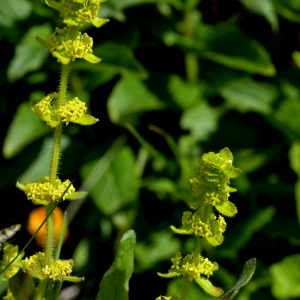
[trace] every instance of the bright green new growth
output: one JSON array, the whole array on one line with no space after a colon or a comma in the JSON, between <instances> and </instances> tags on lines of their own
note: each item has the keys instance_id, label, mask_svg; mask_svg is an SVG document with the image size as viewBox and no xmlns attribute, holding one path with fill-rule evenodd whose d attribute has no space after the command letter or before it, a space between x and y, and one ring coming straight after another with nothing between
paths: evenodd
<instances>
[{"instance_id":1,"label":"bright green new growth","mask_svg":"<svg viewBox=\"0 0 300 300\"><path fill-rule=\"evenodd\" d=\"M61 140L63 125L68 126L70 122L85 125L93 125L99 120L86 114L87 108L85 104L76 97L71 100L66 99L67 82L70 71L69 64L80 57L92 63L97 63L102 60L92 54L93 39L86 34L79 32L77 26L81 26L85 23L92 23L98 28L109 21L97 17L100 4L104 0L63 0L59 2L52 0L45 0L49 6L60 11L63 22L68 25L62 29L57 28L45 41L37 37L38 42L49 49L52 54L62 65L61 79L58 93L51 93L36 104L31 101L30 105L35 115L45 121L47 125L54 128L53 148L49 175L39 179L35 182L26 184L17 183L17 187L21 189L34 204L46 206L47 221L46 242L45 253L40 252L23 260L24 252L19 254L18 246L8 245L4 246L3 258L0 262L4 275L3 279L8 280L21 270L40 280L33 299L40 300L44 299L47 285L56 281L64 281L79 282L85 279L71 276L73 264L72 260L61 260L53 258L53 246L54 230L53 211L60 200L74 200L85 196L86 192L77 192L69 180L62 181L57 178L57 174ZM14 300L16 296L13 290L8 289L7 294L4 299Z\"/></svg>"},{"instance_id":2,"label":"bright green new growth","mask_svg":"<svg viewBox=\"0 0 300 300\"><path fill-rule=\"evenodd\" d=\"M190 187L195 199L187 204L196 212L187 211L183 213L182 220L182 225L179 229L173 226L169 227L176 233L183 234L191 234L196 235L198 240L195 252L182 258L181 253L177 252L174 258L170 259L173 263L167 274L158 273L159 276L169 278L180 276L187 276L187 280L181 296L173 295L169 297L163 296L156 298L156 300L174 300L176 299L185 300L187 296L191 281L195 280L206 292L213 296L217 297L223 294L222 290L213 286L203 275L206 275L208 279L218 267L218 264L210 262L207 258L203 258L200 254L202 238L205 238L213 246L218 246L224 241L223 234L226 228L226 223L224 217L220 215L216 216L213 212L213 206L222 214L226 216L233 216L238 212L233 203L228 200L231 191L235 193L236 189L229 187L230 179L238 177L241 172L241 170L233 166L233 156L228 148L224 148L217 154L212 152L206 153L202 156L203 165L195 168L198 177L189 180Z\"/></svg>"}]
</instances>

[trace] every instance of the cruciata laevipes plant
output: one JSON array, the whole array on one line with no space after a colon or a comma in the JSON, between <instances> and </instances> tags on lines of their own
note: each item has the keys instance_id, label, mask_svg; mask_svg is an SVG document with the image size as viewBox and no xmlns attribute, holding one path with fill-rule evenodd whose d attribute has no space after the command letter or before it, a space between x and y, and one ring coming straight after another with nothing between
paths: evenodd
<instances>
[{"instance_id":1,"label":"cruciata laevipes plant","mask_svg":"<svg viewBox=\"0 0 300 300\"><path fill-rule=\"evenodd\" d=\"M233 156L228 148L224 148L220 152L216 154L212 152L206 153L202 156L203 165L199 167L194 167L198 177L189 180L190 187L194 197L193 201L187 203L193 211L184 212L182 218L182 225L179 229L172 225L171 228L175 233L182 234L195 235L197 240L196 250L183 258L179 251L171 260L173 264L166 274L157 273L160 277L170 278L180 276L186 277L185 284L181 295L164 296L160 296L155 300L186 300L191 283L194 281L199 285L209 294L216 297L223 295L223 289L214 286L208 279L218 268L217 262L212 263L201 255L201 247L205 238L212 246L219 246L223 241L223 234L226 228L226 222L222 215L232 217L237 213L237 209L233 203L228 200L231 192L235 192L237 190L229 186L231 178L235 178L239 176L241 170L233 166ZM216 216L213 211L214 206L221 215Z\"/></svg>"},{"instance_id":2,"label":"cruciata laevipes plant","mask_svg":"<svg viewBox=\"0 0 300 300\"><path fill-rule=\"evenodd\" d=\"M56 28L54 33L48 36L46 40L37 37L37 41L48 49L61 65L62 69L58 92L54 92L44 97L37 103L30 102L34 115L45 121L47 125L54 129L52 156L49 175L39 179L35 182L25 184L17 183L17 187L25 193L28 199L37 205L45 205L47 217L46 226L46 242L44 252L39 252L29 257L24 258L24 251L19 252L18 247L11 244L4 245L1 264L4 275L3 280L9 280L21 270L24 274L28 274L32 277L38 279L37 287L33 287L33 299L40 300L44 299L46 294L52 293L56 286L61 287L62 281L79 282L84 279L72 275L73 260L58 260L59 255L54 255L54 231L53 211L61 200L74 200L85 196L86 192L76 192L70 180L61 181L57 176L60 153L60 147L63 127L68 126L70 122L83 125L93 125L99 120L87 114L87 106L76 97L72 99L66 99L67 84L70 71L70 63L82 58L91 63L99 63L101 59L93 55L93 39L86 34L80 32L80 27L85 23L90 23L99 28L110 20L97 17L101 2L106 0L63 0L59 2L52 0L45 0L47 5L59 11L65 25L62 29ZM14 291L9 288L4 299L10 300L15 299ZM7 228L5 232L14 232L15 228Z\"/></svg>"}]
</instances>

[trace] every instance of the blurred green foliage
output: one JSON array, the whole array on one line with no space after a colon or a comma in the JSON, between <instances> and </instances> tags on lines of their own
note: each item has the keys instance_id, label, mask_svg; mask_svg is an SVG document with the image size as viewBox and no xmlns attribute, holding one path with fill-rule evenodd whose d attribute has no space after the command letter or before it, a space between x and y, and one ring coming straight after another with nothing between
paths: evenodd
<instances>
[{"instance_id":1,"label":"blurred green foliage","mask_svg":"<svg viewBox=\"0 0 300 300\"><path fill-rule=\"evenodd\" d=\"M212 282L227 291L235 284L245 261L253 257L257 257L257 269L251 281L235 299L241 300L258 299L299 299L300 199L300 47L299 43L300 5L298 1L288 0L109 0L101 5L98 17L111 18L110 22L99 30L86 25L89 35L94 37L94 54L102 58L102 62L95 66L80 60L72 64L73 71L70 80L69 98L74 94L87 103L90 114L100 119L99 123L91 127L68 126L64 132L60 173L61 179L75 178L74 185L90 192L86 199L60 205L69 212L70 221L70 237L62 249L61 258L74 257L76 275L85 276L86 281L72 289L76 299L95 299L101 279L113 262L116 244L127 229L134 229L137 234L135 252L135 272L130 280L129 299L141 299L137 288L147 291L147 299L153 299L162 293L176 293L183 283L181 279L169 281L158 278L155 272L169 269L171 257L180 249L186 254L194 250L194 239L174 235L168 226L179 226L182 212L191 196L187 179L194 176L193 167L199 164L203 153L229 147L235 158L234 165L242 170L241 176L231 182L238 192L231 196L239 211L235 218L229 219L224 243L216 249L205 243L203 252L210 260L219 262L221 269L213 275ZM50 130L30 111L29 100L38 101L45 95L56 90L59 66L44 48L36 42L35 35L44 38L57 26L61 26L59 15L45 5L43 0L2 0L0 8L0 36L2 59L0 63L0 99L2 155L0 159L0 188L5 210L0 219L0 229L20 222L24 225L15 242L22 247L29 238L25 228L29 212L35 207L14 187L17 180L28 183L48 174L50 162ZM211 298L193 285L190 299L206 299ZM32 244L27 251L30 256L39 249ZM0 283L0 291L4 292L4 285Z\"/></svg>"}]
</instances>

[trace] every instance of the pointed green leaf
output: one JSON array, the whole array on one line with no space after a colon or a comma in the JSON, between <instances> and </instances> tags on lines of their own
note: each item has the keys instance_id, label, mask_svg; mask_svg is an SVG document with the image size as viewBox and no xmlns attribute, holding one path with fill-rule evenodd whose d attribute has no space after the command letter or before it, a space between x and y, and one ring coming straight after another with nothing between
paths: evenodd
<instances>
[{"instance_id":1,"label":"pointed green leaf","mask_svg":"<svg viewBox=\"0 0 300 300\"><path fill-rule=\"evenodd\" d=\"M52 8L58 10L60 9L60 3L57 2L53 0L45 0L46 4Z\"/></svg>"},{"instance_id":2,"label":"pointed green leaf","mask_svg":"<svg viewBox=\"0 0 300 300\"><path fill-rule=\"evenodd\" d=\"M162 109L164 107L163 103L159 101L155 94L152 93L144 83L133 78L128 77L120 79L114 87L109 97L107 104L108 113L111 121L114 123L118 124L122 123L128 119L132 119L136 117L137 114L142 112Z\"/></svg>"},{"instance_id":3,"label":"pointed green leaf","mask_svg":"<svg viewBox=\"0 0 300 300\"><path fill-rule=\"evenodd\" d=\"M26 32L19 44L16 46L14 55L12 59L9 64L7 71L7 75L10 81L14 81L19 79L23 77L26 73L34 71L39 70L44 63L47 58L49 54L48 50L43 48L40 44L36 42L35 38L38 36L46 37L51 34L52 28L48 23L43 25L37 25L33 26L28 30Z\"/></svg>"},{"instance_id":4,"label":"pointed green leaf","mask_svg":"<svg viewBox=\"0 0 300 300\"><path fill-rule=\"evenodd\" d=\"M26 186L22 184L18 182L17 181L16 185L20 190L24 191L25 187Z\"/></svg>"},{"instance_id":5,"label":"pointed green leaf","mask_svg":"<svg viewBox=\"0 0 300 300\"><path fill-rule=\"evenodd\" d=\"M136 182L135 163L135 157L133 151L129 146L125 146L116 154L111 163L101 176L101 177L92 178L92 182L86 182L84 186L88 190L90 190L90 196L95 204L100 210L100 211L106 215L111 215L124 206L137 200L137 193L138 191ZM82 171L83 177L87 176L92 169L96 164L96 162L92 162L85 165Z\"/></svg>"},{"instance_id":6,"label":"pointed green leaf","mask_svg":"<svg viewBox=\"0 0 300 300\"><path fill-rule=\"evenodd\" d=\"M86 279L83 277L69 276L65 276L64 279L64 281L72 282L74 283L78 283L83 281Z\"/></svg>"},{"instance_id":7,"label":"pointed green leaf","mask_svg":"<svg viewBox=\"0 0 300 300\"><path fill-rule=\"evenodd\" d=\"M81 117L74 121L71 122L83 125L92 125L98 122L100 120L92 116L88 115L82 115Z\"/></svg>"},{"instance_id":8,"label":"pointed green leaf","mask_svg":"<svg viewBox=\"0 0 300 300\"><path fill-rule=\"evenodd\" d=\"M192 234L193 232L193 230L191 229L189 230L182 227L178 229L172 225L170 227L173 232L180 234Z\"/></svg>"},{"instance_id":9,"label":"pointed green leaf","mask_svg":"<svg viewBox=\"0 0 300 300\"><path fill-rule=\"evenodd\" d=\"M132 230L128 230L123 236L118 246L116 251L116 255L113 263L109 270L105 273L100 284L99 291L96 300L128 300L129 280L133 271L133 264L134 254L133 252L136 240L135 232Z\"/></svg>"},{"instance_id":10,"label":"pointed green leaf","mask_svg":"<svg viewBox=\"0 0 300 300\"><path fill-rule=\"evenodd\" d=\"M181 276L180 272L173 269L170 269L168 273L164 274L158 272L158 274L157 272L158 276L165 278L171 278L179 276Z\"/></svg>"},{"instance_id":11,"label":"pointed green leaf","mask_svg":"<svg viewBox=\"0 0 300 300\"><path fill-rule=\"evenodd\" d=\"M249 11L262 16L269 22L272 28L272 31L276 32L278 29L278 18L275 10L274 3L272 0L240 0L242 3Z\"/></svg>"},{"instance_id":12,"label":"pointed green leaf","mask_svg":"<svg viewBox=\"0 0 300 300\"><path fill-rule=\"evenodd\" d=\"M230 178L237 178L241 173L241 169L237 168L234 168L231 172L227 174Z\"/></svg>"},{"instance_id":13,"label":"pointed green leaf","mask_svg":"<svg viewBox=\"0 0 300 300\"><path fill-rule=\"evenodd\" d=\"M98 63L103 59L101 59L97 57L91 53L88 53L84 55L83 58L89 62L94 64Z\"/></svg>"},{"instance_id":14,"label":"pointed green leaf","mask_svg":"<svg viewBox=\"0 0 300 300\"><path fill-rule=\"evenodd\" d=\"M32 277L25 273L20 270L16 275L9 279L9 287L13 295L15 300L24 300L31 299L31 295L34 293L35 289L35 285L33 281Z\"/></svg>"},{"instance_id":15,"label":"pointed green leaf","mask_svg":"<svg viewBox=\"0 0 300 300\"><path fill-rule=\"evenodd\" d=\"M93 25L99 28L100 27L104 25L111 20L107 19L104 19L96 17L97 18L92 19L92 21L91 21Z\"/></svg>"},{"instance_id":16,"label":"pointed green leaf","mask_svg":"<svg viewBox=\"0 0 300 300\"><path fill-rule=\"evenodd\" d=\"M71 18L66 18L68 19L64 19L63 22L64 23L71 26L77 26L78 24L79 23L75 21Z\"/></svg>"},{"instance_id":17,"label":"pointed green leaf","mask_svg":"<svg viewBox=\"0 0 300 300\"><path fill-rule=\"evenodd\" d=\"M53 51L52 54L52 55L58 59L61 63L66 65L67 64L70 62L70 58L69 57L65 57L63 56L58 52L57 51Z\"/></svg>"},{"instance_id":18,"label":"pointed green leaf","mask_svg":"<svg viewBox=\"0 0 300 300\"><path fill-rule=\"evenodd\" d=\"M195 280L204 290L206 292L211 295L215 297L221 296L224 292L222 289L214 286L213 285L209 280L203 277L198 278L200 279L195 279Z\"/></svg>"},{"instance_id":19,"label":"pointed green leaf","mask_svg":"<svg viewBox=\"0 0 300 300\"><path fill-rule=\"evenodd\" d=\"M46 40L42 39L37 36L36 35L36 40L43 46L47 48L47 44Z\"/></svg>"},{"instance_id":20,"label":"pointed green leaf","mask_svg":"<svg viewBox=\"0 0 300 300\"><path fill-rule=\"evenodd\" d=\"M232 217L238 212L236 207L232 202L228 201L224 201L222 205L215 205L216 209L222 214L226 216Z\"/></svg>"},{"instance_id":21,"label":"pointed green leaf","mask_svg":"<svg viewBox=\"0 0 300 300\"><path fill-rule=\"evenodd\" d=\"M15 224L17 225L13 225L0 230L0 247L9 239L13 236L15 235L15 233L21 229L21 225L19 224Z\"/></svg>"},{"instance_id":22,"label":"pointed green leaf","mask_svg":"<svg viewBox=\"0 0 300 300\"><path fill-rule=\"evenodd\" d=\"M239 292L240 288L244 286L249 282L253 275L255 271L256 263L256 259L254 258L249 260L245 263L245 264L241 275L235 286L228 292L219 299L220 300L230 300L234 298L237 294Z\"/></svg>"},{"instance_id":23,"label":"pointed green leaf","mask_svg":"<svg viewBox=\"0 0 300 300\"><path fill-rule=\"evenodd\" d=\"M80 192L74 192L67 196L66 195L66 199L73 200L85 197L88 193L83 191L78 191Z\"/></svg>"},{"instance_id":24,"label":"pointed green leaf","mask_svg":"<svg viewBox=\"0 0 300 300\"><path fill-rule=\"evenodd\" d=\"M217 233L217 234L211 237L206 237L207 241L213 246L219 246L221 243L222 245L222 243L224 239L223 234L220 232Z\"/></svg>"}]
</instances>

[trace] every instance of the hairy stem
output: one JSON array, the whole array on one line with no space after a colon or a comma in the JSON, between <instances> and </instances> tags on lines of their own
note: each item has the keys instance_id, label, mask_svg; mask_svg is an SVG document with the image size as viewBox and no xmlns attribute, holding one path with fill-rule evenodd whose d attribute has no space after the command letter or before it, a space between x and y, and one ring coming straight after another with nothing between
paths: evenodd
<instances>
[{"instance_id":1,"label":"hairy stem","mask_svg":"<svg viewBox=\"0 0 300 300\"><path fill-rule=\"evenodd\" d=\"M37 290L37 294L35 299L38 300L43 300L47 284L47 280L40 280Z\"/></svg>"},{"instance_id":2,"label":"hairy stem","mask_svg":"<svg viewBox=\"0 0 300 300\"><path fill-rule=\"evenodd\" d=\"M62 134L62 121L55 129L53 140L53 145L51 162L49 178L50 184L51 184L55 190L55 187L58 166L60 151L61 138ZM54 238L54 227L53 212L47 220L46 225L46 237L45 260L45 265L48 265L51 261L53 252ZM68 65L63 65L62 70L60 83L59 90L59 95L57 100L56 107L58 108L65 103L68 77L70 71ZM44 296L45 291L47 284L47 280L40 280L38 287L37 300L42 300ZM46 215L51 212L55 203L51 201L46 207Z\"/></svg>"},{"instance_id":3,"label":"hairy stem","mask_svg":"<svg viewBox=\"0 0 300 300\"><path fill-rule=\"evenodd\" d=\"M186 281L183 289L182 294L180 299L182 300L186 300L190 286L192 281L189 280L189 278L186 278ZM201 250L202 238L198 237L197 238L197 243L196 248L194 252L194 259L193 257L194 263L197 260Z\"/></svg>"}]
</instances>

